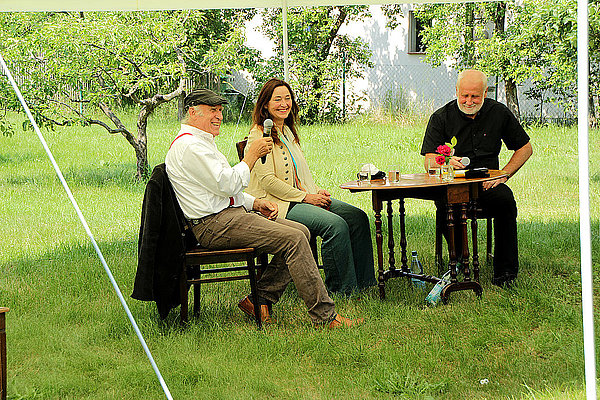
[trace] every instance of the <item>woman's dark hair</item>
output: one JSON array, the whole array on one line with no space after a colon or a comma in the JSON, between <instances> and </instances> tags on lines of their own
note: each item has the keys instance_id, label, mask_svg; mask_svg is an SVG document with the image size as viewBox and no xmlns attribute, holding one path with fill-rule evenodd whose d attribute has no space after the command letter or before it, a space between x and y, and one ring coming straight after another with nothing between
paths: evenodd
<instances>
[{"instance_id":1,"label":"woman's dark hair","mask_svg":"<svg viewBox=\"0 0 600 400\"><path fill-rule=\"evenodd\" d=\"M295 99L295 96L289 84L281 79L276 78L272 78L264 84L259 94L253 113L253 123L262 128L265 120L272 117L267 108L268 104L272 97L274 91L277 87L284 86L289 90L292 102L290 113L284 122L293 133L295 142L299 143L299 138L296 131L295 123L299 109ZM274 143L280 143L277 130L274 125L271 133Z\"/></svg>"}]
</instances>

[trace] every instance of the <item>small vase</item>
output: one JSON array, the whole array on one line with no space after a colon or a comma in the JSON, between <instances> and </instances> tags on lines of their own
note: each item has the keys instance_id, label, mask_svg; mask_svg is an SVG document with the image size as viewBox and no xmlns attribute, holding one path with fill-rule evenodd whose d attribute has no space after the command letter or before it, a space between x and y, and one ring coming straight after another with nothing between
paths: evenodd
<instances>
[{"instance_id":1,"label":"small vase","mask_svg":"<svg viewBox=\"0 0 600 400\"><path fill-rule=\"evenodd\" d=\"M450 182L454 180L454 170L453 166L446 164L445 164L441 166L441 180L444 182Z\"/></svg>"}]
</instances>

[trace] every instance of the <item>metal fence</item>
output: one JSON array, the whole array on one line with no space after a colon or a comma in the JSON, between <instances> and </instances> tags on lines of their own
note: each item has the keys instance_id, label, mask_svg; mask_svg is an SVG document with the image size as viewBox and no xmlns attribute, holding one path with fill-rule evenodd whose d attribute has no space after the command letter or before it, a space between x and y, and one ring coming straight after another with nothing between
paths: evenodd
<instances>
[{"instance_id":1,"label":"metal fence","mask_svg":"<svg viewBox=\"0 0 600 400\"><path fill-rule=\"evenodd\" d=\"M346 83L353 91L366 94L366 100L363 104L363 109L367 109L372 112L382 110L388 113L422 112L428 114L455 98L455 85L457 74L456 70L444 67L432 68L428 65L423 63L416 63L403 65L377 64L372 68L368 68L365 72L363 80ZM518 86L518 92L521 120L562 123L572 123L576 118L566 107L551 102L542 96L538 99L530 99L525 92L532 87L529 82ZM489 78L488 96L506 104L506 98L503 81L493 76Z\"/></svg>"},{"instance_id":2,"label":"metal fence","mask_svg":"<svg viewBox=\"0 0 600 400\"><path fill-rule=\"evenodd\" d=\"M366 69L362 79L343 82L340 75L340 99L342 94L342 87L345 87L345 102L339 101L347 108L342 111L343 116L360 114L365 112L393 116L409 114L415 116L427 117L435 110L455 98L455 85L457 73L454 69L443 67L433 68L424 63L397 65L380 63ZM229 121L249 120L259 83L253 80L250 74L242 72L234 72L226 77L210 74L198 74L186 81L185 90L188 92L194 88L205 87L226 95L230 104L225 110L225 118ZM527 98L526 92L532 85L526 83L518 87L521 120L525 122L549 122L563 124L573 123L576 116L566 107L552 103L543 97L536 99ZM90 82L81 82L77 88L67 84L62 88L54 100L74 99L78 104L79 111L83 113L82 89L89 89ZM488 96L504 103L506 99L503 81L494 77L489 77ZM27 78L27 72L13 65L13 72L17 82L22 84Z\"/></svg>"}]
</instances>

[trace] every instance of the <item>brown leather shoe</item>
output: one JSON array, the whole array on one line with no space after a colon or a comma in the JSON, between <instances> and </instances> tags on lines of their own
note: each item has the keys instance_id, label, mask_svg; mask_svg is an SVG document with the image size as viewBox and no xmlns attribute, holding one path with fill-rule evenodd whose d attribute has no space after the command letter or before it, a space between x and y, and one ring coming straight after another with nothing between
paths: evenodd
<instances>
[{"instance_id":1,"label":"brown leather shoe","mask_svg":"<svg viewBox=\"0 0 600 400\"><path fill-rule=\"evenodd\" d=\"M357 326L363 323L364 322L364 318L359 318L352 320L344 317L338 314L337 314L335 318L329 323L328 327L329 329L344 328L350 327Z\"/></svg>"},{"instance_id":2,"label":"brown leather shoe","mask_svg":"<svg viewBox=\"0 0 600 400\"><path fill-rule=\"evenodd\" d=\"M248 296L247 296L238 303L238 307L246 314L254 319L255 317L254 308L253 304ZM261 319L263 323L267 323L271 322L269 311L267 305L260 305Z\"/></svg>"}]
</instances>

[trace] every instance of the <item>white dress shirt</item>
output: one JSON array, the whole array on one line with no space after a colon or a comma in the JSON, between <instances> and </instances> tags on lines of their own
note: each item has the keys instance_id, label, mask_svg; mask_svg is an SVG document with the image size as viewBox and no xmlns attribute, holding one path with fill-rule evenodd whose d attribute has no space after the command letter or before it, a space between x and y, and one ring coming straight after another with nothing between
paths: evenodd
<instances>
[{"instance_id":1,"label":"white dress shirt","mask_svg":"<svg viewBox=\"0 0 600 400\"><path fill-rule=\"evenodd\" d=\"M168 151L165 161L167 173L179 204L186 218L191 219L198 219L208 215L217 213L230 206L237 207L243 206L248 210L252 210L255 198L242 191L248 186L250 178L250 170L246 162L241 162L231 168L226 158L217 148L212 134L182 123L179 133Z\"/></svg>"}]
</instances>

